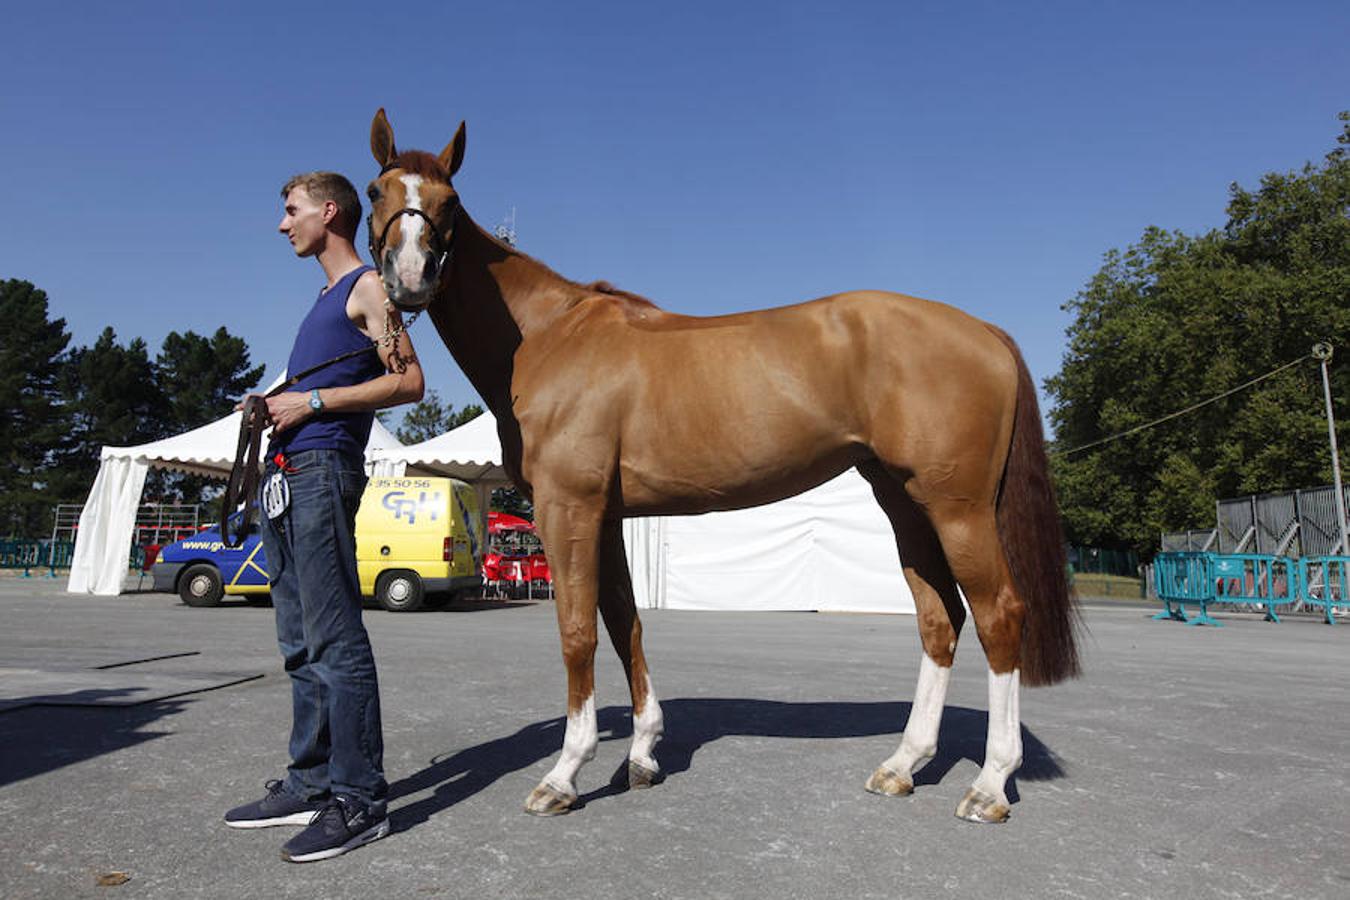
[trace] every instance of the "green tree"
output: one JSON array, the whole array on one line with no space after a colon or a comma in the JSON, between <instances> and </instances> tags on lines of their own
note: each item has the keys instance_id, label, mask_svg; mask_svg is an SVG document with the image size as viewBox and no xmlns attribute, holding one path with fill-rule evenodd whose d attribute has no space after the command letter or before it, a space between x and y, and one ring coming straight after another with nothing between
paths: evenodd
<instances>
[{"instance_id":1,"label":"green tree","mask_svg":"<svg viewBox=\"0 0 1350 900\"><path fill-rule=\"evenodd\" d=\"M112 328L107 326L92 347L80 348L70 353L60 378L63 406L68 416L68 432L55 449L55 463L49 481L49 493L53 502L83 502L97 472L101 448L105 445L120 446L136 445L163 437L174 432L165 397L157 385L154 368L143 340L135 337L126 347L119 344Z\"/></svg>"},{"instance_id":2,"label":"green tree","mask_svg":"<svg viewBox=\"0 0 1350 900\"><path fill-rule=\"evenodd\" d=\"M1209 399L1308 354L1314 341L1330 340L1339 350L1332 381L1342 445L1350 431L1345 399L1350 391L1350 115L1343 114L1339 145L1319 165L1307 164L1298 172L1266 174L1255 191L1231 185L1226 226L1194 237L1153 227L1124 252L1108 251L1101 269L1065 308L1074 315L1061 371L1047 381L1056 454L1053 464L1067 531L1072 542L1154 551L1159 532L1211 525L1215 499L1330 483L1331 473L1318 369L1310 361L1182 417L1082 452L1069 451Z\"/></svg>"},{"instance_id":3,"label":"green tree","mask_svg":"<svg viewBox=\"0 0 1350 900\"><path fill-rule=\"evenodd\" d=\"M412 406L404 413L401 424L395 432L396 439L405 444L419 443L465 424L483 413L483 408L476 404L469 404L456 412L453 404L443 404L435 390L428 390L422 400Z\"/></svg>"},{"instance_id":4,"label":"green tree","mask_svg":"<svg viewBox=\"0 0 1350 900\"><path fill-rule=\"evenodd\" d=\"M263 366L251 367L248 346L241 338L233 336L222 325L209 339L190 331L183 334L172 332L166 336L155 362L154 371L157 387L166 400L165 413L170 433L178 433L207 424L230 412L239 398L257 385L264 370ZM150 473L145 490L146 497L166 501L202 502L214 498L222 484L204 477L158 470Z\"/></svg>"},{"instance_id":5,"label":"green tree","mask_svg":"<svg viewBox=\"0 0 1350 900\"><path fill-rule=\"evenodd\" d=\"M50 451L65 430L63 411L59 404L58 381L70 337L63 319L50 320L47 295L28 281L0 280L0 314L6 326L0 333L0 533L10 537L42 537L50 527L50 506L44 493L51 464Z\"/></svg>"},{"instance_id":6,"label":"green tree","mask_svg":"<svg viewBox=\"0 0 1350 900\"><path fill-rule=\"evenodd\" d=\"M168 421L174 430L181 431L205 425L230 412L239 398L258 384L264 370L264 366L250 367L250 354L246 343L240 338L233 336L222 325L209 339L190 331L183 334L172 332L165 338L155 364L156 381L167 402Z\"/></svg>"}]
</instances>

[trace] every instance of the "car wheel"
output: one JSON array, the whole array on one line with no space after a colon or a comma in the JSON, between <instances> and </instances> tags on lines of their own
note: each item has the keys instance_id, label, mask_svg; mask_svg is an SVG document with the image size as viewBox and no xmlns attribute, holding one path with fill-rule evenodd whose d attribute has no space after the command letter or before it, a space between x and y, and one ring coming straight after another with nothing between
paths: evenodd
<instances>
[{"instance_id":1,"label":"car wheel","mask_svg":"<svg viewBox=\"0 0 1350 900\"><path fill-rule=\"evenodd\" d=\"M424 588L421 578L415 572L407 570L391 570L382 573L377 580L375 588L376 599L384 609L397 612L413 611L422 607L424 599Z\"/></svg>"},{"instance_id":2,"label":"car wheel","mask_svg":"<svg viewBox=\"0 0 1350 900\"><path fill-rule=\"evenodd\" d=\"M178 593L185 604L192 607L213 607L218 605L223 595L223 585L220 573L215 566L208 564L196 564L187 568L181 575L178 582Z\"/></svg>"}]
</instances>

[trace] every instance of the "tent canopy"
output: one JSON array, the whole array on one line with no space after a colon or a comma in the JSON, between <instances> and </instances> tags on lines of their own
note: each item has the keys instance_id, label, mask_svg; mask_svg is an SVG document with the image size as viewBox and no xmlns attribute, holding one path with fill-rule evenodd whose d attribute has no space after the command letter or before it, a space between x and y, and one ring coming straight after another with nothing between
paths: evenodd
<instances>
[{"instance_id":1,"label":"tent canopy","mask_svg":"<svg viewBox=\"0 0 1350 900\"><path fill-rule=\"evenodd\" d=\"M100 456L101 461L124 459L143 462L150 468L178 471L215 478L228 478L233 465L243 412L236 411L216 421L172 437L132 447L103 446ZM403 446L377 418L373 423L366 449L367 463L375 451L386 451ZM264 432L262 442L265 447L271 433L270 427Z\"/></svg>"},{"instance_id":2,"label":"tent canopy","mask_svg":"<svg viewBox=\"0 0 1350 900\"><path fill-rule=\"evenodd\" d=\"M414 475L452 477L471 483L508 484L509 479L502 465L502 454L496 419L490 412L484 412L458 428L419 443L373 449L370 455L374 474L387 476Z\"/></svg>"}]
</instances>

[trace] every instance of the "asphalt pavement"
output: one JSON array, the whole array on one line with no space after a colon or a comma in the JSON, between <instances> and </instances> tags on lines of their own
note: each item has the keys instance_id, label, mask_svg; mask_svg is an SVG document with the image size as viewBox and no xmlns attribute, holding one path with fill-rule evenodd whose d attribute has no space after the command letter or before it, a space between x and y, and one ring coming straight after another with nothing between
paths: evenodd
<instances>
[{"instance_id":1,"label":"asphalt pavement","mask_svg":"<svg viewBox=\"0 0 1350 900\"><path fill-rule=\"evenodd\" d=\"M558 819L533 818L521 806L562 745L565 682L551 603L481 604L421 613L367 612L381 678L392 835L338 859L307 865L283 863L277 851L294 829L231 830L220 819L227 807L261 796L264 782L284 771L290 692L274 645L271 608L239 601L214 609L188 609L174 595L144 592L104 598L66 594L63 579L0 577L0 898L738 898L1080 897L1085 898L1350 898L1350 826L1345 811L1350 765L1350 623L1327 627L1310 616L1287 616L1276 626L1248 613L1220 613L1221 629L1151 621L1146 603L1087 603L1084 678L1022 693L1025 763L1011 784L1012 816L1006 825L980 827L952 816L982 757L986 719L985 664L971 628L959 650L937 758L919 773L913 796L888 799L863 792L865 778L898 744L917 675L921 652L912 616L650 611L642 613L654 683L666 714L666 737L656 750L667 780L649 791L620 791L609 780L625 759L631 727L621 669L606 643L596 667L601 748L579 776L584 806Z\"/></svg>"}]
</instances>

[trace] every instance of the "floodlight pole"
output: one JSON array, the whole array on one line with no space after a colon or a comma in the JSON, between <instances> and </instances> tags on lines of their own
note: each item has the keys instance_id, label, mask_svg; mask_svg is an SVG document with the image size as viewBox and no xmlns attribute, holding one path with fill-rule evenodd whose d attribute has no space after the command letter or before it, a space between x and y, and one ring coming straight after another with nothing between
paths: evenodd
<instances>
[{"instance_id":1,"label":"floodlight pole","mask_svg":"<svg viewBox=\"0 0 1350 900\"><path fill-rule=\"evenodd\" d=\"M1312 354L1320 363L1331 452L1332 467L1341 554L1350 556L1350 537L1347 533L1347 518L1340 470L1338 449L1329 383L1328 365L1333 355L1333 346L1326 342L1319 342L1312 348Z\"/></svg>"}]
</instances>

